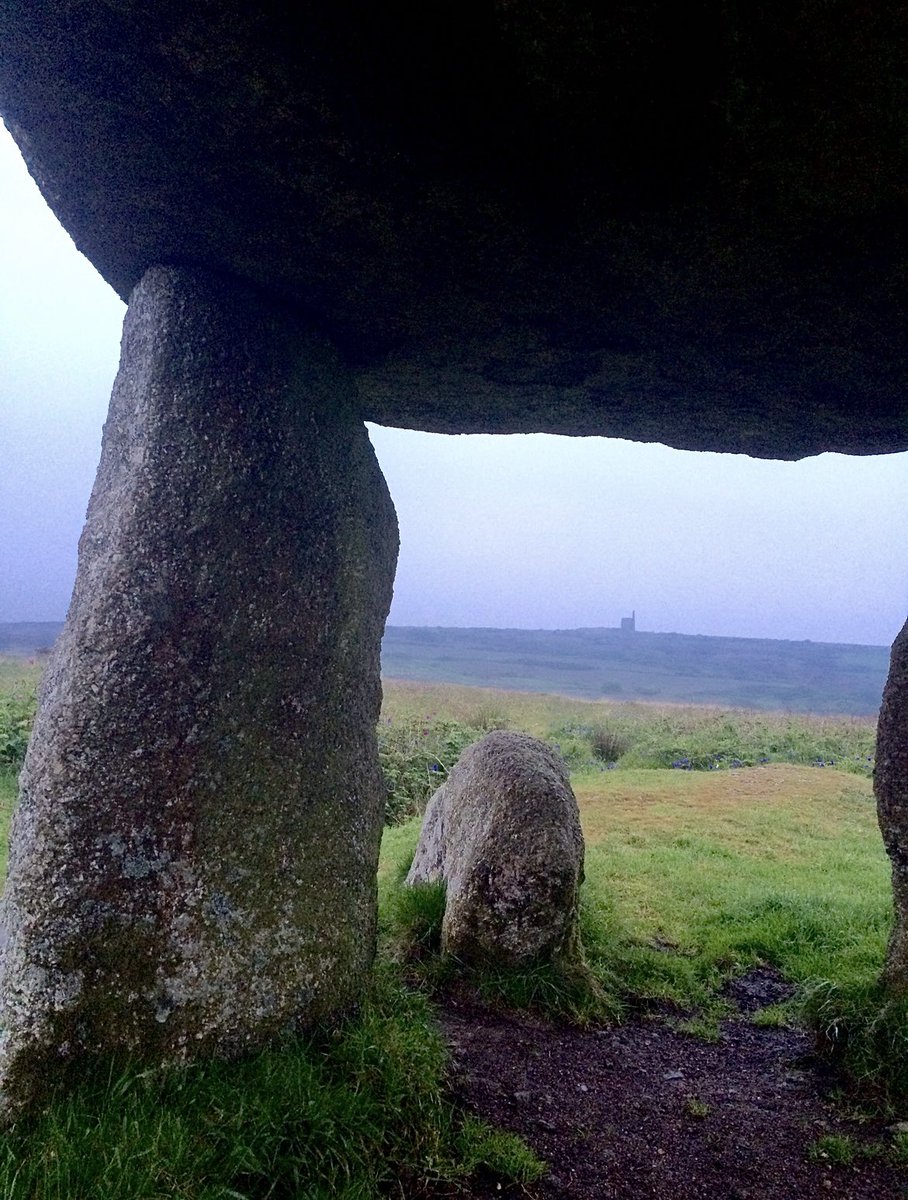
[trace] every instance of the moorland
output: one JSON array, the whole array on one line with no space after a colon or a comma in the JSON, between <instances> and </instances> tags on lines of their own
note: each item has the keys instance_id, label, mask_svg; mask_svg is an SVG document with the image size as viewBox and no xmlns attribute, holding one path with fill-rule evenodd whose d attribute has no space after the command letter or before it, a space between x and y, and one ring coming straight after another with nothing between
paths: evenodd
<instances>
[{"instance_id":1,"label":"moorland","mask_svg":"<svg viewBox=\"0 0 908 1200\"><path fill-rule=\"evenodd\" d=\"M887 647L749 638L716 637L601 628L550 630L387 627L382 648L383 675L390 678L452 683L562 694L591 699L647 700L688 704L717 704L760 709L805 712L876 715L888 667L889 651Z\"/></svg>"},{"instance_id":2,"label":"moorland","mask_svg":"<svg viewBox=\"0 0 908 1200\"><path fill-rule=\"evenodd\" d=\"M908 1151L908 1015L905 1005L881 995L877 982L890 921L889 869L876 826L872 792L874 719L603 700L388 680L378 738L387 791L387 825L380 862L380 946L373 983L360 1008L336 1026L244 1062L151 1070L113 1061L16 1128L0 1145L0 1192L4 1197L219 1198L497 1195L614 1196L895 1197L902 1194ZM587 846L581 920L590 978L565 980L549 969L463 976L436 952L442 897L401 887L426 799L470 741L500 726L528 731L557 745L571 768ZM0 659L0 806L4 846L41 663Z\"/></svg>"},{"instance_id":3,"label":"moorland","mask_svg":"<svg viewBox=\"0 0 908 1200\"><path fill-rule=\"evenodd\" d=\"M798 712L876 715L888 667L889 647L749 638L716 637L639 631L629 634L614 628L543 630L387 626L382 647L382 670L386 678L560 694L588 699L649 700L659 703L706 704ZM0 654L26 656L49 649L60 631L60 622L0 624Z\"/></svg>"}]
</instances>

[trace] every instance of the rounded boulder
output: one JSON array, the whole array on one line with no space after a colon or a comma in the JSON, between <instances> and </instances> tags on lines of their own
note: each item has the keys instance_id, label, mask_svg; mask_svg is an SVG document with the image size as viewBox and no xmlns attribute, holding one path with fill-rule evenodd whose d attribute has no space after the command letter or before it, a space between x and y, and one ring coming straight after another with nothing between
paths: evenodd
<instances>
[{"instance_id":1,"label":"rounded boulder","mask_svg":"<svg viewBox=\"0 0 908 1200\"><path fill-rule=\"evenodd\" d=\"M493 963L506 966L524 966L544 961L568 963L579 958L578 902L583 873L584 845L577 804L563 759L549 745L525 734L496 730L467 748L428 806L415 857L406 881L408 885L444 881L446 899L441 938L442 952L470 964Z\"/></svg>"}]
</instances>

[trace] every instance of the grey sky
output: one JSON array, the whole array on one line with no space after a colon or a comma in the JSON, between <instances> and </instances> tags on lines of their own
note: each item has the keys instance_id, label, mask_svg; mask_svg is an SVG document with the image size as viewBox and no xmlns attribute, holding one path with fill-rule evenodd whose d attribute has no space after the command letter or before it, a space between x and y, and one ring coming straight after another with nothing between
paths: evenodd
<instances>
[{"instance_id":1,"label":"grey sky","mask_svg":"<svg viewBox=\"0 0 908 1200\"><path fill-rule=\"evenodd\" d=\"M902 624L908 604L908 541L903 530L908 503L908 455L862 458L828 455L794 464L688 452L609 439L567 439L538 435L449 437L375 428L373 440L398 509L402 545L391 622L400 624L560 627L611 625L635 608L640 629L888 644ZM0 133L0 621L62 619L75 571L76 545L99 452L101 429L116 365L123 305L79 254L42 202L5 130Z\"/></svg>"}]
</instances>

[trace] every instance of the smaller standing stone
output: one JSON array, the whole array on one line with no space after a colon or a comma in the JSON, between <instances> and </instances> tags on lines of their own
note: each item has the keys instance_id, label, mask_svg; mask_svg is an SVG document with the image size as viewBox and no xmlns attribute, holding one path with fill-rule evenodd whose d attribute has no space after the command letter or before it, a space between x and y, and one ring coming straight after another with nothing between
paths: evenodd
<instances>
[{"instance_id":1,"label":"smaller standing stone","mask_svg":"<svg viewBox=\"0 0 908 1200\"><path fill-rule=\"evenodd\" d=\"M894 915L882 980L893 993L908 994L908 621L892 645L890 669L883 695L877 730L874 781L878 820L885 846L891 862Z\"/></svg>"},{"instance_id":2,"label":"smaller standing stone","mask_svg":"<svg viewBox=\"0 0 908 1200\"><path fill-rule=\"evenodd\" d=\"M513 967L547 960L567 964L579 961L578 902L583 873L584 845L578 809L563 760L548 744L524 734L496 730L466 749L444 785L435 794L427 808L417 852L406 881L408 885L444 880L447 895L441 938L442 951L467 963L493 962Z\"/></svg>"}]
</instances>

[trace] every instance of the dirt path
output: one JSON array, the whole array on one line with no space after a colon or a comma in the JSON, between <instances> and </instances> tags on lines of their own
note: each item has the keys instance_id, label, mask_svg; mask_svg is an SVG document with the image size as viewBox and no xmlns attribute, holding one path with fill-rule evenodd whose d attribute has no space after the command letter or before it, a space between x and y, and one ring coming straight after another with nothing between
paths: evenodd
<instances>
[{"instance_id":1,"label":"dirt path","mask_svg":"<svg viewBox=\"0 0 908 1200\"><path fill-rule=\"evenodd\" d=\"M604 1031L586 1031L549 1025L478 1008L467 999L450 996L441 1001L440 1020L453 1052L455 1092L465 1105L496 1124L521 1134L550 1166L549 1177L528 1194L551 1200L628 1200L649 1196L666 1200L802 1200L830 1197L840 1200L903 1200L908 1194L908 1170L860 1157L850 1165L810 1158L808 1148L824 1135L847 1134L861 1144L889 1138L879 1125L861 1125L845 1120L828 1101L829 1081L811 1055L807 1036L796 1031L758 1028L746 1017L780 986L763 971L738 982L731 995L742 1012L724 1023L720 1040L713 1044L673 1030L658 1016ZM493 1183L474 1192L477 1197L507 1194Z\"/></svg>"}]
</instances>

